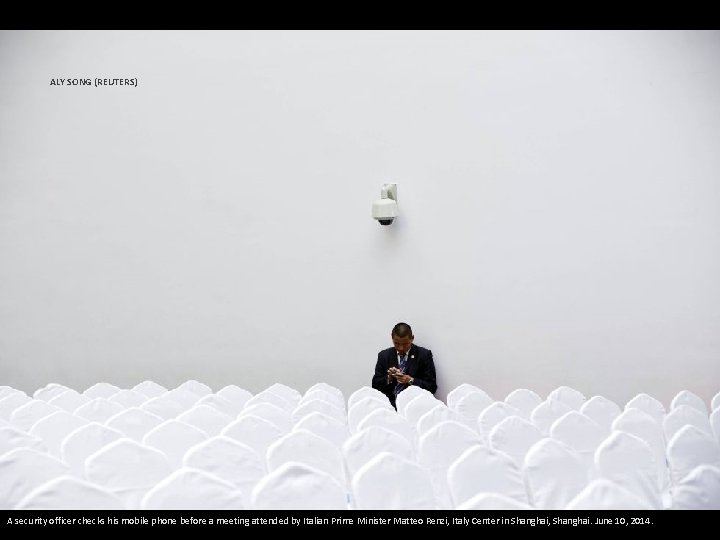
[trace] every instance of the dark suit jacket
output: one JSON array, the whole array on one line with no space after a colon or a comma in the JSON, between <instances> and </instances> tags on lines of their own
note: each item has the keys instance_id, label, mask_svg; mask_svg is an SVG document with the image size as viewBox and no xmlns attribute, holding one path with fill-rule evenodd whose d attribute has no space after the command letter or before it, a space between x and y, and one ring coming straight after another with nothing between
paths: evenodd
<instances>
[{"instance_id":1,"label":"dark suit jacket","mask_svg":"<svg viewBox=\"0 0 720 540\"><path fill-rule=\"evenodd\" d=\"M405 372L414 378L413 385L425 389L434 394L437 389L435 367L431 350L412 344L408 356ZM392 347L379 352L372 383L372 387L381 391L387 396L391 403L395 407L395 395L394 391L397 383L393 378L388 385L387 378L387 370L391 367L399 367L396 348Z\"/></svg>"}]
</instances>

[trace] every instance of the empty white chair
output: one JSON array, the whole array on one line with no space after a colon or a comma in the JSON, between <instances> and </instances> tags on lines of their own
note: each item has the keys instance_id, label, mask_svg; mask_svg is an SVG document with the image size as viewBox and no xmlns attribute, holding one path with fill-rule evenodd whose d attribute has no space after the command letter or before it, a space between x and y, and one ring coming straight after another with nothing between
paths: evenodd
<instances>
[{"instance_id":1,"label":"empty white chair","mask_svg":"<svg viewBox=\"0 0 720 540\"><path fill-rule=\"evenodd\" d=\"M345 425L347 425L347 417L343 409L340 408L331 402L323 399L311 399L301 403L292 411L291 416L293 423L296 424L307 415L319 412L326 416L330 416L334 418Z\"/></svg>"},{"instance_id":2,"label":"empty white chair","mask_svg":"<svg viewBox=\"0 0 720 540\"><path fill-rule=\"evenodd\" d=\"M16 389L10 386L2 385L0 385L0 400L12 394L17 393L24 393L19 390Z\"/></svg>"},{"instance_id":3,"label":"empty white chair","mask_svg":"<svg viewBox=\"0 0 720 540\"><path fill-rule=\"evenodd\" d=\"M127 438L123 438L112 442L88 457L85 462L85 476L87 480L108 490L122 499L126 509L138 509L142 498L146 492L171 473L172 469L165 454L158 450L146 446Z\"/></svg>"},{"instance_id":4,"label":"empty white chair","mask_svg":"<svg viewBox=\"0 0 720 540\"><path fill-rule=\"evenodd\" d=\"M518 410L504 402L497 401L485 408L479 415L477 419L477 430L483 439L487 439L492 429L503 420L511 416L521 416Z\"/></svg>"},{"instance_id":5,"label":"empty white chair","mask_svg":"<svg viewBox=\"0 0 720 540\"><path fill-rule=\"evenodd\" d=\"M295 410L305 404L312 401L319 401L327 403L333 406L341 411L343 415L346 415L345 403L343 398L339 397L337 393L331 392L317 387L315 390L309 391L303 396Z\"/></svg>"},{"instance_id":6,"label":"empty white chair","mask_svg":"<svg viewBox=\"0 0 720 540\"><path fill-rule=\"evenodd\" d=\"M387 399L378 399L371 397L366 397L356 402L348 411L348 426L351 433L355 433L360 422L369 414L375 410L384 408L394 412L394 409Z\"/></svg>"},{"instance_id":7,"label":"empty white chair","mask_svg":"<svg viewBox=\"0 0 720 540\"><path fill-rule=\"evenodd\" d=\"M702 465L720 466L720 448L712 436L692 425L686 425L677 432L669 442L667 446L667 457L672 483L677 484L696 467Z\"/></svg>"},{"instance_id":8,"label":"empty white chair","mask_svg":"<svg viewBox=\"0 0 720 540\"><path fill-rule=\"evenodd\" d=\"M218 435L224 428L234 420L234 418L208 405L196 405L183 413L178 415L176 419L196 427L210 436Z\"/></svg>"},{"instance_id":9,"label":"empty white chair","mask_svg":"<svg viewBox=\"0 0 720 540\"><path fill-rule=\"evenodd\" d=\"M65 411L58 411L41 419L33 425L29 432L30 434L41 438L44 442L50 454L59 458L61 455L61 445L66 436L76 429L89 423L86 419L75 416Z\"/></svg>"},{"instance_id":10,"label":"empty white chair","mask_svg":"<svg viewBox=\"0 0 720 540\"><path fill-rule=\"evenodd\" d=\"M190 407L182 404L170 396L170 391L158 397L152 398L143 403L139 408L145 411L160 417L164 420L173 419Z\"/></svg>"},{"instance_id":11,"label":"empty white chair","mask_svg":"<svg viewBox=\"0 0 720 540\"><path fill-rule=\"evenodd\" d=\"M49 404L54 405L68 412L72 412L79 407L89 402L90 398L79 393L73 389L69 389L64 392L57 395L48 401Z\"/></svg>"},{"instance_id":12,"label":"empty white chair","mask_svg":"<svg viewBox=\"0 0 720 540\"><path fill-rule=\"evenodd\" d=\"M326 439L339 448L340 448L345 441L350 435L350 433L346 423L341 422L335 418L319 412L315 412L304 417L293 427L293 431L300 429L306 430Z\"/></svg>"},{"instance_id":13,"label":"empty white chair","mask_svg":"<svg viewBox=\"0 0 720 540\"><path fill-rule=\"evenodd\" d=\"M380 426L371 426L360 430L349 438L342 446L342 450L349 478L353 477L356 472L366 463L383 451L394 453L410 461L415 461L415 452L412 445L406 438L391 430Z\"/></svg>"},{"instance_id":14,"label":"empty white chair","mask_svg":"<svg viewBox=\"0 0 720 540\"><path fill-rule=\"evenodd\" d=\"M532 505L539 509L561 510L587 485L590 475L587 465L575 451L565 444L557 440L549 438L544 438L531 447L526 455L523 473Z\"/></svg>"},{"instance_id":15,"label":"empty white chair","mask_svg":"<svg viewBox=\"0 0 720 540\"><path fill-rule=\"evenodd\" d=\"M57 383L50 383L45 386L36 390L33 394L33 399L45 401L49 401L55 396L60 394L69 389L68 387Z\"/></svg>"},{"instance_id":16,"label":"empty white chair","mask_svg":"<svg viewBox=\"0 0 720 540\"><path fill-rule=\"evenodd\" d=\"M321 396L325 399L330 399L344 410L345 408L345 398L343 392L338 388L323 382L315 384L309 388L301 398L300 402L306 401L310 399L316 399Z\"/></svg>"},{"instance_id":17,"label":"empty white chair","mask_svg":"<svg viewBox=\"0 0 720 540\"><path fill-rule=\"evenodd\" d=\"M482 442L478 434L465 425L454 421L445 421L436 426L419 438L418 449L418 463L430 471L435 493L441 509L453 508L447 481L447 471L450 465L467 449Z\"/></svg>"},{"instance_id":18,"label":"empty white chair","mask_svg":"<svg viewBox=\"0 0 720 540\"><path fill-rule=\"evenodd\" d=\"M123 389L107 399L109 402L116 403L126 408L139 407L151 398L137 391L128 389Z\"/></svg>"},{"instance_id":19,"label":"empty white chair","mask_svg":"<svg viewBox=\"0 0 720 540\"><path fill-rule=\"evenodd\" d=\"M446 400L448 408L456 410L456 406L459 401L466 395L471 392L476 391L483 392L481 389L474 385L467 383L463 383L448 392Z\"/></svg>"},{"instance_id":20,"label":"empty white chair","mask_svg":"<svg viewBox=\"0 0 720 540\"><path fill-rule=\"evenodd\" d=\"M271 391L267 390L257 394L247 401L245 405L245 410L255 405L262 404L271 404L289 414L294 409L294 405L281 396Z\"/></svg>"},{"instance_id":21,"label":"empty white chair","mask_svg":"<svg viewBox=\"0 0 720 540\"><path fill-rule=\"evenodd\" d=\"M569 406L573 410L579 411L586 399L584 395L576 389L566 386L560 386L549 393L546 399L548 401L559 401Z\"/></svg>"},{"instance_id":22,"label":"empty white chair","mask_svg":"<svg viewBox=\"0 0 720 540\"><path fill-rule=\"evenodd\" d=\"M235 385L227 385L216 393L217 395L229 400L236 406L242 409L247 401L253 397L252 393Z\"/></svg>"},{"instance_id":23,"label":"empty white chair","mask_svg":"<svg viewBox=\"0 0 720 540\"><path fill-rule=\"evenodd\" d=\"M710 416L711 429L716 440L720 445L720 409L716 409Z\"/></svg>"},{"instance_id":24,"label":"empty white chair","mask_svg":"<svg viewBox=\"0 0 720 540\"><path fill-rule=\"evenodd\" d=\"M701 465L695 468L672 489L672 508L678 510L720 510L720 468L708 465Z\"/></svg>"},{"instance_id":25,"label":"empty white chair","mask_svg":"<svg viewBox=\"0 0 720 540\"><path fill-rule=\"evenodd\" d=\"M641 410L653 417L659 425L661 425L666 412L662 403L650 395L644 393L640 393L627 402L624 408L626 410L633 408Z\"/></svg>"},{"instance_id":26,"label":"empty white chair","mask_svg":"<svg viewBox=\"0 0 720 540\"><path fill-rule=\"evenodd\" d=\"M565 414L573 410L566 403L559 401L550 401L546 400L537 406L531 413L530 418L532 422L541 432L544 436L548 436L552 424L559 418Z\"/></svg>"},{"instance_id":27,"label":"empty white chair","mask_svg":"<svg viewBox=\"0 0 720 540\"><path fill-rule=\"evenodd\" d=\"M605 478L600 478L593 481L578 494L566 507L567 510L652 510L650 506L635 495L623 487Z\"/></svg>"},{"instance_id":28,"label":"empty white chair","mask_svg":"<svg viewBox=\"0 0 720 540\"><path fill-rule=\"evenodd\" d=\"M627 489L644 501L652 508L658 510L663 508L662 496L659 485L658 471L654 453L647 443L638 437L622 431L615 431L599 445L594 455L594 464L598 477L606 478Z\"/></svg>"},{"instance_id":29,"label":"empty white chair","mask_svg":"<svg viewBox=\"0 0 720 540\"><path fill-rule=\"evenodd\" d=\"M143 394L149 398L154 398L164 394L168 391L167 388L152 381L146 380L134 386L132 390Z\"/></svg>"},{"instance_id":30,"label":"empty white chair","mask_svg":"<svg viewBox=\"0 0 720 540\"><path fill-rule=\"evenodd\" d=\"M370 413L358 424L356 433L370 427L375 426L383 427L396 433L406 439L414 449L416 446L416 441L415 432L407 420L395 412L391 407L390 409L382 408L376 409Z\"/></svg>"},{"instance_id":31,"label":"empty white chair","mask_svg":"<svg viewBox=\"0 0 720 540\"><path fill-rule=\"evenodd\" d=\"M226 398L216 394L210 394L201 398L196 402L195 406L206 405L212 407L221 412L229 416L233 419L236 418L244 406L233 402Z\"/></svg>"},{"instance_id":32,"label":"empty white chair","mask_svg":"<svg viewBox=\"0 0 720 540\"><path fill-rule=\"evenodd\" d=\"M144 436L142 443L147 446L161 451L166 455L172 468L175 469L182 467L182 460L187 450L198 443L205 441L208 437L207 433L194 426L178 420L168 420L155 427Z\"/></svg>"},{"instance_id":33,"label":"empty white chair","mask_svg":"<svg viewBox=\"0 0 720 540\"><path fill-rule=\"evenodd\" d=\"M406 388L396 396L396 410L401 416L405 416L405 407L414 399L419 396L423 396L427 398L435 399L431 393L421 387L411 385Z\"/></svg>"},{"instance_id":34,"label":"empty white chair","mask_svg":"<svg viewBox=\"0 0 720 540\"><path fill-rule=\"evenodd\" d=\"M480 493L455 508L458 510L534 510L531 506L520 502L510 497L496 493Z\"/></svg>"},{"instance_id":35,"label":"empty white chair","mask_svg":"<svg viewBox=\"0 0 720 540\"><path fill-rule=\"evenodd\" d=\"M703 399L694 393L688 390L682 390L675 395L670 404L670 409L671 411L681 405L686 405L694 408L703 413L706 418L708 415L708 409Z\"/></svg>"},{"instance_id":36,"label":"empty white chair","mask_svg":"<svg viewBox=\"0 0 720 540\"><path fill-rule=\"evenodd\" d=\"M258 416L265 419L279 427L283 433L287 433L292 429L293 425L292 417L289 412L269 402L261 402L251 406L249 400L247 406L239 413L238 418L249 415Z\"/></svg>"},{"instance_id":37,"label":"empty white chair","mask_svg":"<svg viewBox=\"0 0 720 540\"><path fill-rule=\"evenodd\" d=\"M140 442L147 433L155 427L165 421L161 417L152 413L136 407L133 407L120 412L108 419L105 423L106 426L119 431L127 437Z\"/></svg>"},{"instance_id":38,"label":"empty white chair","mask_svg":"<svg viewBox=\"0 0 720 540\"><path fill-rule=\"evenodd\" d=\"M438 402L438 404L419 418L416 425L417 437L421 436L440 422L450 420L459 422L467 425L468 420L459 413L450 409L443 402ZM473 430L474 426L467 426Z\"/></svg>"},{"instance_id":39,"label":"empty white chair","mask_svg":"<svg viewBox=\"0 0 720 540\"><path fill-rule=\"evenodd\" d=\"M170 399L180 404L183 411L188 409L195 405L200 398L203 397L192 391L186 389L181 386L173 389L155 399Z\"/></svg>"},{"instance_id":40,"label":"empty white chair","mask_svg":"<svg viewBox=\"0 0 720 540\"><path fill-rule=\"evenodd\" d=\"M374 397L375 399L388 401L386 396L381 392L374 388L366 386L365 385L351 394L348 399L347 406L348 410L358 401L365 397Z\"/></svg>"},{"instance_id":41,"label":"empty white chair","mask_svg":"<svg viewBox=\"0 0 720 540\"><path fill-rule=\"evenodd\" d=\"M125 510L125 505L121 499L102 487L70 476L62 476L51 480L37 487L29 493L16 505L15 509L23 510Z\"/></svg>"},{"instance_id":42,"label":"empty white chair","mask_svg":"<svg viewBox=\"0 0 720 540\"><path fill-rule=\"evenodd\" d=\"M283 398L290 405L289 410L291 410L297 406L302 397L301 393L296 389L280 383L275 383L265 390L273 393Z\"/></svg>"},{"instance_id":43,"label":"empty white chair","mask_svg":"<svg viewBox=\"0 0 720 540\"><path fill-rule=\"evenodd\" d=\"M116 414L127 409L119 403L110 401L105 398L94 398L76 409L73 413L74 415L85 419L91 422L96 422L103 423Z\"/></svg>"},{"instance_id":44,"label":"empty white chair","mask_svg":"<svg viewBox=\"0 0 720 540\"><path fill-rule=\"evenodd\" d=\"M213 393L211 388L207 385L196 380L188 380L178 386L177 388L194 393L199 397L203 397L209 395Z\"/></svg>"},{"instance_id":45,"label":"empty white chair","mask_svg":"<svg viewBox=\"0 0 720 540\"><path fill-rule=\"evenodd\" d=\"M360 468L352 478L352 490L356 509L365 510L432 510L438 508L434 494L432 481L427 470L412 462L396 454L389 452L381 452Z\"/></svg>"},{"instance_id":46,"label":"empty white chair","mask_svg":"<svg viewBox=\"0 0 720 540\"><path fill-rule=\"evenodd\" d=\"M714 411L720 408L720 392L716 393L718 394L715 394L711 401L711 410Z\"/></svg>"},{"instance_id":47,"label":"empty white chair","mask_svg":"<svg viewBox=\"0 0 720 540\"><path fill-rule=\"evenodd\" d=\"M189 449L183 459L183 466L205 471L233 484L239 488L242 493L245 508L250 507L252 490L257 483L266 473L265 460L251 447L226 436L216 436Z\"/></svg>"},{"instance_id":48,"label":"empty white chair","mask_svg":"<svg viewBox=\"0 0 720 540\"><path fill-rule=\"evenodd\" d=\"M543 400L538 394L531 390L527 389L516 389L508 394L505 399L504 402L518 410L523 419L529 420L532 412Z\"/></svg>"},{"instance_id":49,"label":"empty white chair","mask_svg":"<svg viewBox=\"0 0 720 540\"><path fill-rule=\"evenodd\" d=\"M525 456L530 448L542 438L542 434L536 426L523 418L514 415L506 418L493 427L488 436L488 440L490 447L497 451L503 452L513 459L520 469L523 465Z\"/></svg>"},{"instance_id":50,"label":"empty white chair","mask_svg":"<svg viewBox=\"0 0 720 540\"><path fill-rule=\"evenodd\" d=\"M275 441L284 435L285 432L272 422L264 418L253 415L244 415L239 418L224 428L220 434L231 438L254 449L260 456L264 458L267 448Z\"/></svg>"},{"instance_id":51,"label":"empty white chair","mask_svg":"<svg viewBox=\"0 0 720 540\"><path fill-rule=\"evenodd\" d=\"M567 413L555 421L550 428L550 436L555 439L559 440L571 447L583 458L589 469L593 464L593 456L595 451L604 438L604 431L596 422L578 411L574 410Z\"/></svg>"},{"instance_id":52,"label":"empty white chair","mask_svg":"<svg viewBox=\"0 0 720 540\"><path fill-rule=\"evenodd\" d=\"M17 408L33 400L23 392L17 391L18 392L13 392L0 399L0 419L7 420L9 421L12 414Z\"/></svg>"},{"instance_id":53,"label":"empty white chair","mask_svg":"<svg viewBox=\"0 0 720 540\"><path fill-rule=\"evenodd\" d=\"M11 425L0 427L0 455L16 448L30 448L42 453L47 452L47 448L41 438L30 434Z\"/></svg>"},{"instance_id":54,"label":"empty white chair","mask_svg":"<svg viewBox=\"0 0 720 540\"><path fill-rule=\"evenodd\" d=\"M326 439L306 430L299 429L280 438L269 446L266 453L266 459L269 471L275 470L285 463L290 462L296 462L303 463L329 474L343 486L346 484L343 457L338 447Z\"/></svg>"},{"instance_id":55,"label":"empty white chair","mask_svg":"<svg viewBox=\"0 0 720 540\"><path fill-rule=\"evenodd\" d=\"M12 509L32 490L50 480L67 474L69 470L67 466L59 460L47 454L28 448L16 448L0 456L0 502L0 509Z\"/></svg>"},{"instance_id":56,"label":"empty white chair","mask_svg":"<svg viewBox=\"0 0 720 540\"><path fill-rule=\"evenodd\" d=\"M444 403L436 399L428 392L424 392L424 394L419 395L415 398L405 405L404 414L403 415L413 429L416 430L417 423L422 416L433 409L438 406L446 407Z\"/></svg>"},{"instance_id":57,"label":"empty white chair","mask_svg":"<svg viewBox=\"0 0 720 540\"><path fill-rule=\"evenodd\" d=\"M505 495L523 504L528 504L528 498L521 471L516 462L504 453L492 449L482 445L474 445L469 448L450 465L447 474L447 480L453 503L453 507L457 507L480 493L488 492Z\"/></svg>"},{"instance_id":58,"label":"empty white chair","mask_svg":"<svg viewBox=\"0 0 720 540\"><path fill-rule=\"evenodd\" d=\"M39 420L49 415L64 410L59 407L52 405L45 401L36 399L27 401L13 410L9 419L13 425L25 431L29 431L34 424Z\"/></svg>"},{"instance_id":59,"label":"empty white chair","mask_svg":"<svg viewBox=\"0 0 720 540\"><path fill-rule=\"evenodd\" d=\"M85 461L89 456L111 443L126 436L121 432L95 422L92 422L82 426L69 433L62 441L60 447L60 455L63 461L70 466L72 473L79 478L83 478L85 473Z\"/></svg>"},{"instance_id":60,"label":"empty white chair","mask_svg":"<svg viewBox=\"0 0 720 540\"><path fill-rule=\"evenodd\" d=\"M345 488L330 475L322 471L303 463L290 462L284 464L261 479L254 488L252 494L252 508L259 510L336 510L347 509L347 496Z\"/></svg>"},{"instance_id":61,"label":"empty white chair","mask_svg":"<svg viewBox=\"0 0 720 540\"><path fill-rule=\"evenodd\" d=\"M164 479L146 493L141 501L140 508L146 510L235 510L244 508L243 496L240 490L234 485L213 475L201 470L186 468L181 468Z\"/></svg>"},{"instance_id":62,"label":"empty white chair","mask_svg":"<svg viewBox=\"0 0 720 540\"><path fill-rule=\"evenodd\" d=\"M605 434L610 434L612 423L622 412L619 406L614 402L602 396L596 395L587 400L580 409L580 412L591 418L603 429Z\"/></svg>"},{"instance_id":63,"label":"empty white chair","mask_svg":"<svg viewBox=\"0 0 720 540\"><path fill-rule=\"evenodd\" d=\"M680 429L686 425L692 425L712 435L712 429L707 414L692 406L685 404L675 405L665 417L662 424L666 442L671 440L675 433Z\"/></svg>"},{"instance_id":64,"label":"empty white chair","mask_svg":"<svg viewBox=\"0 0 720 540\"><path fill-rule=\"evenodd\" d=\"M91 400L98 398L108 399L122 390L119 387L105 382L101 382L93 385L86 389L83 394Z\"/></svg>"}]
</instances>

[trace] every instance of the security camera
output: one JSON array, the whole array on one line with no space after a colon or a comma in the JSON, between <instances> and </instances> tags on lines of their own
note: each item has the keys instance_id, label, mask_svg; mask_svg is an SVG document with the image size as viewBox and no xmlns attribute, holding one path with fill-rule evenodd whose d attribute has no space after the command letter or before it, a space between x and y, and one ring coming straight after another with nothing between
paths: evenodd
<instances>
[{"instance_id":1,"label":"security camera","mask_svg":"<svg viewBox=\"0 0 720 540\"><path fill-rule=\"evenodd\" d=\"M384 184L381 193L381 198L373 202L372 209L372 217L377 220L378 220L381 225L391 225L399 213L397 201L397 184Z\"/></svg>"}]
</instances>

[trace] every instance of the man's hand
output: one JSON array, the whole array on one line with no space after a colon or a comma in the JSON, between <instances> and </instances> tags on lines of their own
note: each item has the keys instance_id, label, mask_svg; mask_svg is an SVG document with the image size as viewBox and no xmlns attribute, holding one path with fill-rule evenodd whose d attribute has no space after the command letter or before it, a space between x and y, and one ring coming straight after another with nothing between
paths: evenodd
<instances>
[{"instance_id":1,"label":"man's hand","mask_svg":"<svg viewBox=\"0 0 720 540\"><path fill-rule=\"evenodd\" d=\"M397 367L392 367L387 370L388 380L388 384L393 377L397 382L403 384L409 384L412 379L410 375L406 374Z\"/></svg>"}]
</instances>

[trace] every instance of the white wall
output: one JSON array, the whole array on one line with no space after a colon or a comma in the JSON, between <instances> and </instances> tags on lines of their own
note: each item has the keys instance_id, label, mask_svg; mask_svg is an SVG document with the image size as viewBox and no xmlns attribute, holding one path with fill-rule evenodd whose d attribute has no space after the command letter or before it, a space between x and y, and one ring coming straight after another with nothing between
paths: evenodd
<instances>
[{"instance_id":1,"label":"white wall","mask_svg":"<svg viewBox=\"0 0 720 540\"><path fill-rule=\"evenodd\" d=\"M501 400L513 388L528 387L543 395L562 384L623 402L642 390L668 403L676 392L687 387L708 400L720 387L720 32L533 32L26 32L0 31L0 361L0 382L30 392L52 381L82 389L101 380L127 387L149 378L171 388L192 377L217 389L232 382L256 392L279 380L303 390L322 379L348 392L369 383L378 349L390 346L389 330L399 319L413 324L417 343L434 349L442 397L460 382L473 382ZM371 204L385 181L398 182L401 216L391 228L381 227L369 217ZM56 87L50 78L138 77L139 87Z\"/></svg>"}]
</instances>

